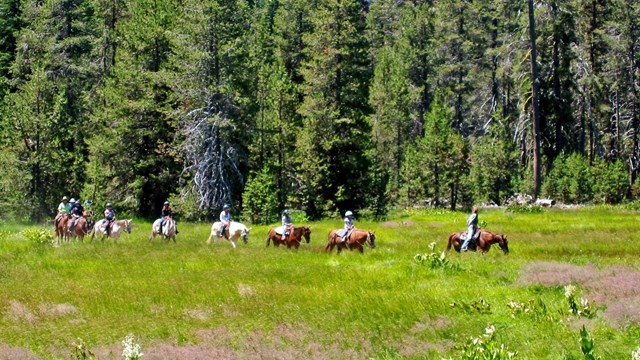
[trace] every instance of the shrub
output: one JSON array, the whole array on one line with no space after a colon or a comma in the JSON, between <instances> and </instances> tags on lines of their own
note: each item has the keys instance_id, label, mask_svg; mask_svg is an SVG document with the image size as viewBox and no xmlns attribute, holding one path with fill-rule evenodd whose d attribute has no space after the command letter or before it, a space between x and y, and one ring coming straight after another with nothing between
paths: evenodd
<instances>
[{"instance_id":1,"label":"shrub","mask_svg":"<svg viewBox=\"0 0 640 360\"><path fill-rule=\"evenodd\" d=\"M77 340L72 343L71 348L72 346L71 353L71 358L77 360L89 360L96 359L95 354L89 349L85 343L81 338L77 338Z\"/></svg>"},{"instance_id":2,"label":"shrub","mask_svg":"<svg viewBox=\"0 0 640 360\"><path fill-rule=\"evenodd\" d=\"M35 244L40 245L49 245L53 244L54 237L51 231L40 228L28 228L22 231L22 235L29 241Z\"/></svg>"},{"instance_id":3,"label":"shrub","mask_svg":"<svg viewBox=\"0 0 640 360\"><path fill-rule=\"evenodd\" d=\"M593 189L594 179L592 171L586 158L579 154L575 153L568 156L559 156L554 162L551 170L543 183L543 194L554 199L558 199L565 203L581 203L589 201L593 198Z\"/></svg>"},{"instance_id":4,"label":"shrub","mask_svg":"<svg viewBox=\"0 0 640 360\"><path fill-rule=\"evenodd\" d=\"M454 302L449 305L453 308L459 308L463 310L468 313L472 313L491 314L491 306L488 302L483 299L482 299L468 303L464 301Z\"/></svg>"},{"instance_id":5,"label":"shrub","mask_svg":"<svg viewBox=\"0 0 640 360\"><path fill-rule=\"evenodd\" d=\"M542 300L538 298L537 301L532 299L524 303L520 303L515 301L510 301L507 305L512 311L511 317L515 319L517 315L518 316L530 316L536 319L543 319L545 318L551 320L551 316L549 315L548 310L546 304Z\"/></svg>"},{"instance_id":6,"label":"shrub","mask_svg":"<svg viewBox=\"0 0 640 360\"><path fill-rule=\"evenodd\" d=\"M245 186L243 195L244 217L249 219L250 223L263 224L267 224L276 221L279 216L278 202L276 194L276 185L273 176L268 167L264 167L260 172L249 178Z\"/></svg>"},{"instance_id":7,"label":"shrub","mask_svg":"<svg viewBox=\"0 0 640 360\"><path fill-rule=\"evenodd\" d=\"M597 310L595 306L589 303L588 299L580 298L579 304L576 300L575 290L575 286L571 285L567 285L565 288L565 297L567 298L569 305L569 312L574 315L580 317L593 318L596 314Z\"/></svg>"},{"instance_id":8,"label":"shrub","mask_svg":"<svg viewBox=\"0 0 640 360\"><path fill-rule=\"evenodd\" d=\"M519 204L513 203L508 206L506 210L506 212L527 214L542 213L546 211L545 208L539 205L535 205Z\"/></svg>"},{"instance_id":9,"label":"shrub","mask_svg":"<svg viewBox=\"0 0 640 360\"><path fill-rule=\"evenodd\" d=\"M492 325L485 329L485 333L482 337L472 338L466 343L455 347L461 352L459 359L472 360L493 360L512 359L516 357L518 353L508 351L504 345L498 343L495 337L495 327Z\"/></svg>"},{"instance_id":10,"label":"shrub","mask_svg":"<svg viewBox=\"0 0 640 360\"><path fill-rule=\"evenodd\" d=\"M447 258L444 251L440 254L434 253L435 245L435 241L430 244L431 253L417 254L413 257L417 264L425 265L432 269L442 268L446 270L452 270L456 271L460 270L459 265L451 263Z\"/></svg>"},{"instance_id":11,"label":"shrub","mask_svg":"<svg viewBox=\"0 0 640 360\"><path fill-rule=\"evenodd\" d=\"M626 196L629 191L629 187L627 170L622 162L618 161L611 163L607 163L603 161L599 161L594 168L594 177L598 180L594 182L594 200L598 202L610 204L620 203Z\"/></svg>"}]
</instances>

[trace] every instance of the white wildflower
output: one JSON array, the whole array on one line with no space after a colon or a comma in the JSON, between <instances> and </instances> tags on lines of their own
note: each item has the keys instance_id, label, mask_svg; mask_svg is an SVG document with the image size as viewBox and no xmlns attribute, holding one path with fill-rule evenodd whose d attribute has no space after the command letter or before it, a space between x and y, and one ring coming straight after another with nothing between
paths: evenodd
<instances>
[{"instance_id":1,"label":"white wildflower","mask_svg":"<svg viewBox=\"0 0 640 360\"><path fill-rule=\"evenodd\" d=\"M573 285L569 285L565 286L565 294L564 294L566 298L569 298L574 296L575 294L575 286Z\"/></svg>"},{"instance_id":2,"label":"white wildflower","mask_svg":"<svg viewBox=\"0 0 640 360\"><path fill-rule=\"evenodd\" d=\"M638 349L634 351L632 351L632 360L640 360L640 347L638 347Z\"/></svg>"},{"instance_id":3,"label":"white wildflower","mask_svg":"<svg viewBox=\"0 0 640 360\"><path fill-rule=\"evenodd\" d=\"M581 298L580 299L580 303L583 308L588 308L589 306L589 301L587 299Z\"/></svg>"},{"instance_id":4,"label":"white wildflower","mask_svg":"<svg viewBox=\"0 0 640 360\"><path fill-rule=\"evenodd\" d=\"M134 343L134 338L132 334L128 334L122 342L123 350L122 355L124 359L129 360L135 360L140 359L144 355L141 351L141 345Z\"/></svg>"},{"instance_id":5,"label":"white wildflower","mask_svg":"<svg viewBox=\"0 0 640 360\"><path fill-rule=\"evenodd\" d=\"M493 335L495 332L495 327L492 325L485 329L485 336L489 337Z\"/></svg>"}]
</instances>

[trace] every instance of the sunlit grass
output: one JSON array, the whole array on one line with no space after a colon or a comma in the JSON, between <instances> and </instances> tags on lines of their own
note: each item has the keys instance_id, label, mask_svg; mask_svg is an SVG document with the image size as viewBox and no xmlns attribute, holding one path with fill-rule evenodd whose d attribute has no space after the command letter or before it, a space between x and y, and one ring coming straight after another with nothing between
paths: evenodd
<instances>
[{"instance_id":1,"label":"sunlit grass","mask_svg":"<svg viewBox=\"0 0 640 360\"><path fill-rule=\"evenodd\" d=\"M133 334L143 346L158 340L179 344L198 343L197 330L225 328L232 336L231 346L239 350L245 337L255 332L277 335L279 325L292 326L304 334L299 343L286 342L277 346L299 347L312 342L326 348L354 349L371 357L427 357L456 356L455 345L483 333L489 324L497 328L497 338L522 358L562 358L563 354L579 354L575 319L568 318L562 288L523 284L519 281L522 265L536 261L564 262L576 265L594 264L598 269L619 263L640 271L640 246L634 242L639 213L606 208L591 208L576 210L552 210L537 214L513 214L500 210L481 210L480 216L489 230L508 235L511 254L505 257L496 245L486 254L450 254L448 260L463 270L430 269L413 261L416 254L428 252L430 242L436 242L436 253L445 249L448 233L463 230L467 214L444 211L397 211L386 224L358 220L357 227L375 231L377 248L359 253L325 254L326 233L341 226L340 219L312 223L312 240L296 251L264 246L269 226L252 226L249 245L241 244L235 250L225 241L207 246L210 224L179 224L180 234L176 244L157 239L148 241L151 224L135 220L133 234L123 236L118 243L85 240L56 247L39 246L28 242L21 233L25 226L2 224L0 232L0 340L8 345L28 348L42 356L51 357L51 349L64 349L79 336L91 347L119 344L127 334ZM605 358L627 358L638 345L638 324L619 329L598 315L587 324L597 344L596 351ZM555 320L542 320L524 316L513 318L509 301L524 302L539 298L547 305ZM490 313L471 313L449 305L455 302L473 303L482 299L490 306ZM71 304L76 312L51 315L45 309L57 304Z\"/></svg>"}]
</instances>

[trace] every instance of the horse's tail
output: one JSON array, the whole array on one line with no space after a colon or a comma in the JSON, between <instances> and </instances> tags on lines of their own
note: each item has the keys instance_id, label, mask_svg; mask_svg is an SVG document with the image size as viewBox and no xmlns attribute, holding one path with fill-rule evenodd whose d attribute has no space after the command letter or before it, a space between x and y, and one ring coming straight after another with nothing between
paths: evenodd
<instances>
[{"instance_id":1,"label":"horse's tail","mask_svg":"<svg viewBox=\"0 0 640 360\"><path fill-rule=\"evenodd\" d=\"M272 231L270 230L267 236L266 241L266 246L267 248L270 244L271 240Z\"/></svg>"},{"instance_id":2,"label":"horse's tail","mask_svg":"<svg viewBox=\"0 0 640 360\"><path fill-rule=\"evenodd\" d=\"M456 233L452 233L449 237L448 239L448 243L445 252L449 252L451 249L454 236L455 238Z\"/></svg>"}]
</instances>

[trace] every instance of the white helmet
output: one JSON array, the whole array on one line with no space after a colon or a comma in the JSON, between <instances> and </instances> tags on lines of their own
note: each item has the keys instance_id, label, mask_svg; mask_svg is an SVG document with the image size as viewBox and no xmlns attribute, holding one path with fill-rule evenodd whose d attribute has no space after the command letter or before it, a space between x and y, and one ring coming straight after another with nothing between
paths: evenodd
<instances>
[{"instance_id":1,"label":"white helmet","mask_svg":"<svg viewBox=\"0 0 640 360\"><path fill-rule=\"evenodd\" d=\"M75 198L71 198L69 201L69 203L75 203L76 202Z\"/></svg>"},{"instance_id":2,"label":"white helmet","mask_svg":"<svg viewBox=\"0 0 640 360\"><path fill-rule=\"evenodd\" d=\"M350 211L346 211L345 214L345 216L349 217L347 216L353 216L353 213Z\"/></svg>"}]
</instances>

